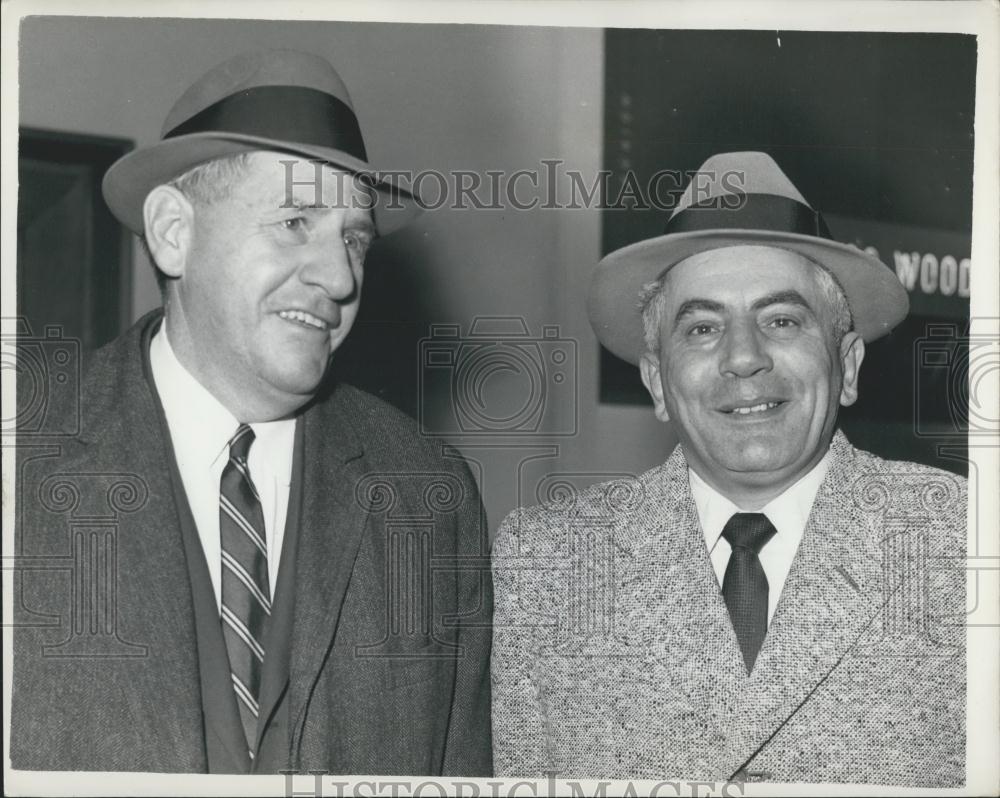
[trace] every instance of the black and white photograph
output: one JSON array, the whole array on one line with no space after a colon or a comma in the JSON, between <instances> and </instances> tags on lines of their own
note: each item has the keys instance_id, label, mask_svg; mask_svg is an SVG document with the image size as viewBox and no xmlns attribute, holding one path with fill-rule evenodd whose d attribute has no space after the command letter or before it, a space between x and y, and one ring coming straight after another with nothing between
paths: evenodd
<instances>
[{"instance_id":1,"label":"black and white photograph","mask_svg":"<svg viewBox=\"0 0 1000 798\"><path fill-rule=\"evenodd\" d=\"M263 4L9 0L3 10L2 349L4 780L9 795L479 796L1000 794L1000 266L1000 6L975 0L828 0L824 2L484 2Z\"/></svg>"}]
</instances>

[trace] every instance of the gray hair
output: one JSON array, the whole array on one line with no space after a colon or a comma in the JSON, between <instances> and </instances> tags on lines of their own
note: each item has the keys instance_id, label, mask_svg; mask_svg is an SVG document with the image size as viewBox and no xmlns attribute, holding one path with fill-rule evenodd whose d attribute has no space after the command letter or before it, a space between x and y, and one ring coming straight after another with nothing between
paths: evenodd
<instances>
[{"instance_id":1,"label":"gray hair","mask_svg":"<svg viewBox=\"0 0 1000 798\"><path fill-rule=\"evenodd\" d=\"M238 154L216 159L197 165L168 182L167 185L181 192L188 200L197 205L208 205L225 199L230 196L235 185L239 183L246 174L253 152L243 152Z\"/></svg>"},{"instance_id":2,"label":"gray hair","mask_svg":"<svg viewBox=\"0 0 1000 798\"><path fill-rule=\"evenodd\" d=\"M232 193L233 189L246 174L253 151L248 151L198 164L164 184L182 193L194 205L203 207L228 198ZM153 266L161 295L165 293L169 278L160 269L156 263L148 244L146 236L142 235L139 240L143 250Z\"/></svg>"},{"instance_id":3,"label":"gray hair","mask_svg":"<svg viewBox=\"0 0 1000 798\"><path fill-rule=\"evenodd\" d=\"M666 273L658 279L644 285L640 294L638 305L643 323L646 349L651 354L658 355L660 350L660 329L666 310L666 293L664 289L666 281ZM846 333L854 329L853 316L845 292L837 279L829 270L810 258L802 256L816 267L814 273L820 289L833 313L833 338L838 346Z\"/></svg>"}]
</instances>

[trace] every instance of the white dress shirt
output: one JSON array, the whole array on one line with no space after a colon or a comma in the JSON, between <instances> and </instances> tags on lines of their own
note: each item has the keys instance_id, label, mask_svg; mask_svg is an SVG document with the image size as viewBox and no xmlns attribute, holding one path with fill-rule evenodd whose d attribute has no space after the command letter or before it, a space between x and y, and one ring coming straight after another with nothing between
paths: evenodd
<instances>
[{"instance_id":1,"label":"white dress shirt","mask_svg":"<svg viewBox=\"0 0 1000 798\"><path fill-rule=\"evenodd\" d=\"M712 565L721 588L732 547L720 534L733 513L758 512L766 515L777 532L760 551L759 558L768 581L768 622L772 618L806 526L816 495L829 467L830 455L828 450L826 455L803 477L759 510L753 511L743 510L709 485L692 470L688 471L691 490Z\"/></svg>"},{"instance_id":2,"label":"white dress shirt","mask_svg":"<svg viewBox=\"0 0 1000 798\"><path fill-rule=\"evenodd\" d=\"M150 347L150 365L156 388L163 406L181 478L207 561L217 604L221 608L221 547L219 517L221 474L229 458L228 444L240 423L178 360L169 343L164 322L153 338ZM276 583L289 497L295 430L294 419L249 424L256 436L248 455L248 468L260 498L266 527L269 585L273 597Z\"/></svg>"}]
</instances>

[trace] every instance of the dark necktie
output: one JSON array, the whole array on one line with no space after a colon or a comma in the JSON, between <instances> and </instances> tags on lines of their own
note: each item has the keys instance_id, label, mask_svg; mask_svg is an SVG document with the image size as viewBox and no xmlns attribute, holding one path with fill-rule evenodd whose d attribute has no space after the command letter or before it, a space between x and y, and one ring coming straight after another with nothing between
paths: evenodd
<instances>
[{"instance_id":1,"label":"dark necktie","mask_svg":"<svg viewBox=\"0 0 1000 798\"><path fill-rule=\"evenodd\" d=\"M757 513L737 513L730 518L722 532L722 537L728 541L732 550L723 580L722 593L741 649L748 674L751 672L767 631L768 595L768 582L759 558L760 551L777 531L765 515Z\"/></svg>"},{"instance_id":2,"label":"dark necktie","mask_svg":"<svg viewBox=\"0 0 1000 798\"><path fill-rule=\"evenodd\" d=\"M253 755L256 737L262 665L264 657L263 641L265 624L271 611L264 518L259 499L247 466L247 456L255 435L248 425L241 424L229 444L229 460L222 473L220 492L220 522L222 573L221 617L233 684L251 759Z\"/></svg>"}]
</instances>

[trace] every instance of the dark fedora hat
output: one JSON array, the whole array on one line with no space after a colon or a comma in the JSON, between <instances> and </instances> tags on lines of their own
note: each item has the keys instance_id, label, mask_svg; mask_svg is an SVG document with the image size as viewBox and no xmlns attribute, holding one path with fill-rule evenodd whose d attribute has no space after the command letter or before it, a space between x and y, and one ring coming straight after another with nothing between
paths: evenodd
<instances>
[{"instance_id":1,"label":"dark fedora hat","mask_svg":"<svg viewBox=\"0 0 1000 798\"><path fill-rule=\"evenodd\" d=\"M855 329L867 342L885 335L905 317L909 308L908 295L893 271L878 259L853 246L834 241L823 219L807 202L770 156L759 151L716 154L704 163L679 200L666 225L665 234L624 247L603 257L593 274L588 301L589 321L602 344L617 356L635 365L646 348L639 301L643 286L664 276L674 265L699 252L743 245L766 246L793 251L828 269L843 288L853 316Z\"/></svg>"},{"instance_id":2,"label":"dark fedora hat","mask_svg":"<svg viewBox=\"0 0 1000 798\"><path fill-rule=\"evenodd\" d=\"M360 176L378 193L374 203L375 223L382 235L398 228L419 213L419 205L412 193L379 176L369 162L362 135L347 88L333 67L320 56L292 50L268 50L241 54L216 66L188 88L166 116L159 143L129 152L110 167L103 179L103 194L108 205L119 220L139 235L143 233L143 203L150 190L205 162L241 153L263 150L283 152L319 161Z\"/></svg>"}]
</instances>

